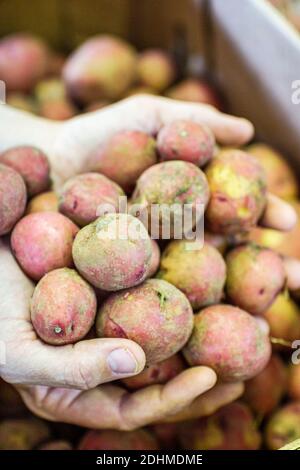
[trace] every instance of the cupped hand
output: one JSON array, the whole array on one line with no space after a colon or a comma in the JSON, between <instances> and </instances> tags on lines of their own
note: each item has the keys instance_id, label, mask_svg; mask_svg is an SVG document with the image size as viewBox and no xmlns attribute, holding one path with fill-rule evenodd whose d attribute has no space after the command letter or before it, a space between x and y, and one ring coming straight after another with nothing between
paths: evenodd
<instances>
[{"instance_id":1,"label":"cupped hand","mask_svg":"<svg viewBox=\"0 0 300 470\"><path fill-rule=\"evenodd\" d=\"M187 369L164 386L152 386L133 393L128 392L123 388L113 384L100 385L105 383L136 374L144 368L145 362L144 354L141 348L133 342L125 339L93 339L81 341L73 345L56 347L44 344L36 335L30 321L29 304L34 286L30 280L22 273L10 251L8 242L1 240L0 245L0 324L2 353L0 373L3 378L17 387L29 409L38 415L50 420L62 421L93 428L133 429L156 421L173 417L192 406L201 398L202 404L196 414L206 413L208 409L216 409L233 400L242 393L242 384L235 384L216 386L213 390L213 398L208 391L216 384L217 379L214 371L206 367L198 367Z\"/></svg>"},{"instance_id":2,"label":"cupped hand","mask_svg":"<svg viewBox=\"0 0 300 470\"><path fill-rule=\"evenodd\" d=\"M145 358L142 349L131 341L123 339L93 339L81 341L74 345L55 347L44 344L36 335L30 322L29 305L34 286L20 270L10 251L8 241L2 240L0 244L0 337L6 353L5 363L0 365L0 375L9 382L16 385L28 407L35 413L47 419L67 422L92 428L132 429L158 421L173 421L210 414L222 406L236 399L243 391L242 384L216 384L217 377L213 371L206 367L195 367L186 370L165 385L155 385L133 393L128 392L117 385L106 383L138 373L144 368ZM8 135L4 147L23 143L37 145L48 153L56 181L62 181L85 170L90 156L111 134L124 129L135 129L155 134L161 126L175 119L189 119L208 125L213 131L219 143L225 145L243 145L253 136L253 126L246 120L228 116L207 105L189 104L157 97L138 96L130 98L101 110L74 118L64 123L54 123L30 117L27 131L25 121L21 141L13 142L14 135ZM281 230L290 230L296 222L295 212L289 205L270 195L265 213L261 224ZM299 266L293 266L291 283L300 285Z\"/></svg>"}]
</instances>

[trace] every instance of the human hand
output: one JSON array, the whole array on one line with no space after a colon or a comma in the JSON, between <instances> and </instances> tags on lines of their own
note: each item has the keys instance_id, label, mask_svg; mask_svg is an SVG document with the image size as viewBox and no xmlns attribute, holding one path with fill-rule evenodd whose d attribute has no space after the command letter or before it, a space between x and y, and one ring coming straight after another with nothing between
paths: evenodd
<instances>
[{"instance_id":1,"label":"human hand","mask_svg":"<svg viewBox=\"0 0 300 470\"><path fill-rule=\"evenodd\" d=\"M208 391L216 384L216 375L212 370L206 367L189 368L164 386L152 386L134 393L128 393L124 388L114 385L98 385L141 372L145 364L144 353L138 345L126 339L94 339L81 341L73 345L57 347L44 344L36 335L30 322L29 303L33 288L33 284L21 271L11 253L7 241L1 240L0 245L0 262L1 266L0 281L0 321L1 341L5 347L6 357L5 364L0 365L0 373L3 378L17 387L29 409L38 415L47 419L67 422L92 428L132 429L173 416L192 405L195 410L195 401L202 397L195 414L206 413L208 409L213 410L237 398L242 392L242 384L232 384L216 386L213 390L213 396ZM125 356L123 360L120 351L124 351ZM110 358L117 352L117 356Z\"/></svg>"},{"instance_id":2,"label":"human hand","mask_svg":"<svg viewBox=\"0 0 300 470\"><path fill-rule=\"evenodd\" d=\"M208 414L235 399L242 393L242 384L215 385L216 377L213 371L205 367L197 367L188 369L164 386L152 386L131 394L116 385L98 385L141 372L144 366L144 353L138 345L128 340L120 339L99 339L82 341L76 344L56 348L45 344L38 339L31 325L29 313L29 301L34 287L20 270L13 258L6 243L2 241L0 249L0 263L3 268L0 275L0 324L1 338L6 344L6 363L1 369L1 374L6 381L17 385L28 407L37 414L48 419L64 421L93 428L131 429L157 421L184 419ZM175 102L164 98L141 96L128 99L102 110L75 118L60 124L34 118L35 125L44 127L42 132L31 131L22 143L37 145L48 153L56 178L63 180L84 170L91 154L110 135L125 128L141 130L155 134L162 125L174 119L190 119L206 124L213 130L219 143L229 145L241 145L251 138L254 129L248 121L224 115L209 106ZM262 221L264 225L283 230L291 229L296 220L295 212L288 205L273 196L269 196L267 208ZM113 371L111 365L120 365L120 371ZM113 361L109 361L110 353L118 354ZM15 145L22 142L10 142L10 146ZM125 355L120 359L121 349Z\"/></svg>"}]
</instances>

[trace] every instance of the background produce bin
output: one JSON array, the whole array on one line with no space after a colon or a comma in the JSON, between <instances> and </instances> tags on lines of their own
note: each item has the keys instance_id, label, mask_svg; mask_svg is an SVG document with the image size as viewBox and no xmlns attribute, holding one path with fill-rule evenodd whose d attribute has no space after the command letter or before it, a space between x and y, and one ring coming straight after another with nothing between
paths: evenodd
<instances>
[{"instance_id":1,"label":"background produce bin","mask_svg":"<svg viewBox=\"0 0 300 470\"><path fill-rule=\"evenodd\" d=\"M187 55L190 59L188 64L197 72L208 72L213 79L217 81L224 93L230 111L250 118L255 125L259 136L280 149L290 160L297 171L300 152L300 106L292 103L292 82L300 78L300 39L297 33L280 14L266 0L112 0L49 0L45 3L38 0L31 0L29 9L25 0L1 0L0 5L0 34L5 35L13 32L26 30L41 35L57 48L69 51L89 36L104 32L117 34L130 40L138 47L160 46L175 49L182 63Z\"/></svg>"}]
</instances>

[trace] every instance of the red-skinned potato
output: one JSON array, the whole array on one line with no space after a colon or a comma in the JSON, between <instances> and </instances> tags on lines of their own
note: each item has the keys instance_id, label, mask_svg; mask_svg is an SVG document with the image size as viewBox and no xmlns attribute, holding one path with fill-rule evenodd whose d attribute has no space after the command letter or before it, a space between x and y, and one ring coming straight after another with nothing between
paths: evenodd
<instances>
[{"instance_id":1,"label":"red-skinned potato","mask_svg":"<svg viewBox=\"0 0 300 470\"><path fill-rule=\"evenodd\" d=\"M291 364L288 371L288 394L292 399L296 400L300 400L300 364Z\"/></svg>"},{"instance_id":2,"label":"red-skinned potato","mask_svg":"<svg viewBox=\"0 0 300 470\"><path fill-rule=\"evenodd\" d=\"M256 376L245 383L245 392L243 398L254 412L261 416L268 414L277 408L287 389L287 370L285 365L279 355L273 354L265 369Z\"/></svg>"},{"instance_id":3,"label":"red-skinned potato","mask_svg":"<svg viewBox=\"0 0 300 470\"><path fill-rule=\"evenodd\" d=\"M177 375L184 370L185 364L181 356L177 354L157 364L147 367L139 374L135 376L124 379L122 381L126 387L132 390L136 390L148 386L158 384L162 384L166 383Z\"/></svg>"},{"instance_id":4,"label":"red-skinned potato","mask_svg":"<svg viewBox=\"0 0 300 470\"><path fill-rule=\"evenodd\" d=\"M63 71L63 75L69 95L77 101L83 104L88 104L96 100L105 99L114 100L120 98L130 86L133 82L136 72L136 54L133 47L121 39L113 36L103 35L99 35L89 39L76 49L66 61Z\"/></svg>"},{"instance_id":5,"label":"red-skinned potato","mask_svg":"<svg viewBox=\"0 0 300 470\"><path fill-rule=\"evenodd\" d=\"M59 203L59 211L70 219L79 226L84 226L94 221L99 215L98 210L101 205L108 205L118 213L119 207L120 197L124 196L124 192L118 185L101 174L93 173L84 173L69 179L63 186L60 192Z\"/></svg>"},{"instance_id":6,"label":"red-skinned potato","mask_svg":"<svg viewBox=\"0 0 300 470\"><path fill-rule=\"evenodd\" d=\"M146 170L139 178L132 196L130 212L134 215L140 213L143 220L148 218L148 226L151 233L162 238L171 238L177 232L176 236L180 238L184 232L189 233L196 224L203 216L204 210L208 203L209 197L209 187L204 173L195 165L189 162L179 161L169 161L154 165ZM157 217L151 217L152 209L152 205L161 209ZM189 210L186 217L187 222L183 223L183 215L187 207ZM163 234L166 230L167 234Z\"/></svg>"},{"instance_id":7,"label":"red-skinned potato","mask_svg":"<svg viewBox=\"0 0 300 470\"><path fill-rule=\"evenodd\" d=\"M205 171L211 193L211 197L205 214L209 230L215 233L228 234L234 234L242 232L246 232L256 225L264 210L266 205L266 180L264 171L256 159L249 154L235 149L221 150L215 158L210 162Z\"/></svg>"},{"instance_id":8,"label":"red-skinned potato","mask_svg":"<svg viewBox=\"0 0 300 470\"><path fill-rule=\"evenodd\" d=\"M111 295L100 307L96 321L97 336L102 337L127 338L136 342L145 350L147 365L153 365L171 357L181 349L187 341L191 333L193 325L193 314L192 309L186 297L175 287L165 281L157 279L149 279L139 286Z\"/></svg>"},{"instance_id":9,"label":"red-skinned potato","mask_svg":"<svg viewBox=\"0 0 300 470\"><path fill-rule=\"evenodd\" d=\"M261 247L252 243L248 243L240 246L230 251L226 258L227 270L226 292L231 303L255 315L261 314L270 307L276 298L279 292L283 290L285 283L285 271L282 259L277 253L269 249Z\"/></svg>"},{"instance_id":10,"label":"red-skinned potato","mask_svg":"<svg viewBox=\"0 0 300 470\"><path fill-rule=\"evenodd\" d=\"M187 78L182 81L167 91L166 96L173 99L208 104L217 108L221 110L223 106L220 97L217 92L210 84L203 80L199 79L191 78Z\"/></svg>"},{"instance_id":11,"label":"red-skinned potato","mask_svg":"<svg viewBox=\"0 0 300 470\"><path fill-rule=\"evenodd\" d=\"M202 310L194 316L194 328L191 336L183 351L184 356L190 366L203 365L213 368L221 380L228 381L241 381L249 379L261 372L268 363L271 353L271 345L267 334L262 328L253 316L238 308L230 305L223 305L221 304L208 307Z\"/></svg>"},{"instance_id":12,"label":"red-skinned potato","mask_svg":"<svg viewBox=\"0 0 300 470\"><path fill-rule=\"evenodd\" d=\"M62 268L51 271L42 278L36 286L30 303L31 319L34 328L39 337L45 342L49 344L58 345L74 343L86 336L93 324L95 317L97 304L95 292L89 284L83 279L79 275L75 270L67 268Z\"/></svg>"},{"instance_id":13,"label":"red-skinned potato","mask_svg":"<svg viewBox=\"0 0 300 470\"><path fill-rule=\"evenodd\" d=\"M24 272L30 277L35 280L39 280L48 272L58 268L69 267L73 266L72 251L73 241L79 229L73 222L61 214L53 212L39 212L30 214L21 219L15 227L12 233L11 240L11 245L12 251Z\"/></svg>"},{"instance_id":14,"label":"red-skinned potato","mask_svg":"<svg viewBox=\"0 0 300 470\"><path fill-rule=\"evenodd\" d=\"M202 244L194 241L179 240L175 240L170 242L164 251L161 258L160 269L157 275L158 278L163 279L174 285L186 295L194 309L198 309L213 304L219 303L222 297L226 276L226 266L221 254L211 245L207 243Z\"/></svg>"},{"instance_id":15,"label":"red-skinned potato","mask_svg":"<svg viewBox=\"0 0 300 470\"><path fill-rule=\"evenodd\" d=\"M50 185L50 169L47 156L40 149L30 146L19 146L7 150L0 155L0 163L10 166L22 176L26 185L28 194L30 197L38 194L48 189Z\"/></svg>"},{"instance_id":16,"label":"red-skinned potato","mask_svg":"<svg viewBox=\"0 0 300 470\"><path fill-rule=\"evenodd\" d=\"M45 44L40 39L28 34L18 33L3 38L0 42L0 80L4 81L8 91L17 91L26 92L30 91L39 80L44 77L47 71L49 52Z\"/></svg>"},{"instance_id":17,"label":"red-skinned potato","mask_svg":"<svg viewBox=\"0 0 300 470\"><path fill-rule=\"evenodd\" d=\"M96 152L91 159L90 166L91 170L99 172L103 174L120 185L126 192L131 192L135 185L136 181L145 170L157 162L156 147L156 142L151 136L143 132L135 130L128 130L117 133L107 140Z\"/></svg>"},{"instance_id":18,"label":"red-skinned potato","mask_svg":"<svg viewBox=\"0 0 300 470\"><path fill-rule=\"evenodd\" d=\"M190 162L200 167L204 166L207 162L211 160L213 156L215 147L215 142L214 135L208 127L198 124L192 121L184 120L175 120L161 129L158 134L157 141L157 147L161 160L181 160Z\"/></svg>"},{"instance_id":19,"label":"red-skinned potato","mask_svg":"<svg viewBox=\"0 0 300 470\"><path fill-rule=\"evenodd\" d=\"M74 241L73 248L73 256L76 267L83 277L89 281L92 285L106 291L115 291L127 288L138 284L142 282L146 279L151 263L152 249L151 240L144 226L139 220L128 214L119 213L121 214L108 213L100 217L94 222L82 228L77 235Z\"/></svg>"},{"instance_id":20,"label":"red-skinned potato","mask_svg":"<svg viewBox=\"0 0 300 470\"><path fill-rule=\"evenodd\" d=\"M13 169L5 165L0 164L0 202L1 200L0 209L0 236L9 233L16 223L22 216L25 210L27 197L26 187L23 179L20 174Z\"/></svg>"}]
</instances>

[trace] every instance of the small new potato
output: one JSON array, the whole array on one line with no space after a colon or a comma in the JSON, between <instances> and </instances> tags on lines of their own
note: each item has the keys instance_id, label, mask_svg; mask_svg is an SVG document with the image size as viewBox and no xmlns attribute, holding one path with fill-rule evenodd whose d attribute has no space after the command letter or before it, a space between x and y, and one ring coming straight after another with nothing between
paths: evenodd
<instances>
[{"instance_id":1,"label":"small new potato","mask_svg":"<svg viewBox=\"0 0 300 470\"><path fill-rule=\"evenodd\" d=\"M63 69L63 77L65 81L68 93L75 100L82 104L88 104L98 100L106 99L111 100L119 99L126 91L134 81L136 73L136 53L134 49L130 44L119 38L107 35L97 35L87 40L74 51L67 60Z\"/></svg>"},{"instance_id":2,"label":"small new potato","mask_svg":"<svg viewBox=\"0 0 300 470\"><path fill-rule=\"evenodd\" d=\"M0 42L0 79L4 81L8 91L23 92L28 92L34 87L37 82L45 76L48 67L49 53L48 49L44 42L40 39L31 35L23 33L17 33L4 37Z\"/></svg>"},{"instance_id":3,"label":"small new potato","mask_svg":"<svg viewBox=\"0 0 300 470\"><path fill-rule=\"evenodd\" d=\"M16 223L22 216L25 210L27 198L27 193L24 181L20 174L13 169L0 163L0 236L9 233Z\"/></svg>"},{"instance_id":4,"label":"small new potato","mask_svg":"<svg viewBox=\"0 0 300 470\"><path fill-rule=\"evenodd\" d=\"M140 283L146 278L150 268L152 253L152 247L151 240L144 226L139 220L128 214L119 214L109 213L100 217L94 222L82 228L79 232L75 239L73 247L73 256L76 267L83 277L86 279L94 286L105 291L115 291L131 287Z\"/></svg>"},{"instance_id":5,"label":"small new potato","mask_svg":"<svg viewBox=\"0 0 300 470\"><path fill-rule=\"evenodd\" d=\"M137 180L142 173L157 162L156 147L156 142L151 136L144 132L136 130L128 130L116 133L101 146L92 157L90 163L90 170L101 173L117 183L128 193L132 192Z\"/></svg>"},{"instance_id":6,"label":"small new potato","mask_svg":"<svg viewBox=\"0 0 300 470\"><path fill-rule=\"evenodd\" d=\"M162 160L181 160L190 162L200 167L204 166L207 162L211 160L213 156L215 147L215 139L213 134L210 129L206 126L201 125L192 121L184 120L176 120L166 125L159 131L157 139L157 145L158 151Z\"/></svg>"},{"instance_id":7,"label":"small new potato","mask_svg":"<svg viewBox=\"0 0 300 470\"><path fill-rule=\"evenodd\" d=\"M97 303L95 293L92 287L83 279L79 275L75 270L67 268L62 268L51 271L40 280L35 289L31 301L31 320L34 328L39 337L45 342L49 344L58 345L74 343L83 338L89 331L95 319Z\"/></svg>"},{"instance_id":8,"label":"small new potato","mask_svg":"<svg viewBox=\"0 0 300 470\"><path fill-rule=\"evenodd\" d=\"M169 161L154 165L145 171L139 178L131 200L131 211L140 212L143 218L146 215L150 222L149 231L161 238L170 238L174 233L180 236L184 234L188 235L192 229L203 216L204 210L207 205L209 198L209 189L206 177L202 171L195 165L189 162L179 161Z\"/></svg>"},{"instance_id":9,"label":"small new potato","mask_svg":"<svg viewBox=\"0 0 300 470\"><path fill-rule=\"evenodd\" d=\"M226 287L227 295L231 303L255 315L261 314L270 307L279 293L284 288L286 276L282 259L277 253L269 249L261 247L252 243L248 243L240 246L230 251L226 258L227 270L227 278Z\"/></svg>"},{"instance_id":10,"label":"small new potato","mask_svg":"<svg viewBox=\"0 0 300 470\"><path fill-rule=\"evenodd\" d=\"M145 368L140 374L128 378L122 379L124 385L131 390L136 390L148 386L158 384L162 384L166 383L172 379L185 369L185 365L182 357L178 354L177 354L163 361L153 365Z\"/></svg>"},{"instance_id":11,"label":"small new potato","mask_svg":"<svg viewBox=\"0 0 300 470\"><path fill-rule=\"evenodd\" d=\"M0 154L0 162L16 170L24 179L27 189L28 194L30 197L38 194L48 189L50 185L50 168L47 156L40 149L30 146L20 146L11 148Z\"/></svg>"},{"instance_id":12,"label":"small new potato","mask_svg":"<svg viewBox=\"0 0 300 470\"><path fill-rule=\"evenodd\" d=\"M119 208L120 197L125 195L123 190L115 183L102 174L94 173L85 173L72 177L64 184L60 193L59 202L59 211L65 215L78 225L82 227L94 221L104 211L114 211L118 212Z\"/></svg>"},{"instance_id":13,"label":"small new potato","mask_svg":"<svg viewBox=\"0 0 300 470\"><path fill-rule=\"evenodd\" d=\"M255 376L263 370L269 361L271 354L271 344L268 335L261 327L254 317L239 308L228 305L221 304L208 307L202 310L194 316L194 328L191 336L183 351L184 356L190 366L204 365L213 368L221 380L228 381L242 381L247 380Z\"/></svg>"},{"instance_id":14,"label":"small new potato","mask_svg":"<svg viewBox=\"0 0 300 470\"><path fill-rule=\"evenodd\" d=\"M140 84L155 90L161 92L171 85L175 78L176 66L171 56L164 51L159 49L147 49L140 53L137 62L137 78Z\"/></svg>"},{"instance_id":15,"label":"small new potato","mask_svg":"<svg viewBox=\"0 0 300 470\"><path fill-rule=\"evenodd\" d=\"M72 251L73 241L79 229L73 222L61 214L54 212L40 212L27 215L19 221L13 230L11 238L11 245L12 251L24 272L31 278L37 281L43 277L48 272L58 268L69 267L73 266Z\"/></svg>"},{"instance_id":16,"label":"small new potato","mask_svg":"<svg viewBox=\"0 0 300 470\"><path fill-rule=\"evenodd\" d=\"M266 205L266 179L264 171L257 160L249 154L235 149L228 149L220 152L209 164L205 171L211 193L211 197L205 214L209 230L216 233L227 234L234 234L248 231L255 226L262 215Z\"/></svg>"},{"instance_id":17,"label":"small new potato","mask_svg":"<svg viewBox=\"0 0 300 470\"><path fill-rule=\"evenodd\" d=\"M57 194L53 191L49 191L40 194L32 198L29 202L26 209L26 214L29 214L39 212L58 212L58 198Z\"/></svg>"},{"instance_id":18,"label":"small new potato","mask_svg":"<svg viewBox=\"0 0 300 470\"><path fill-rule=\"evenodd\" d=\"M96 329L98 337L128 338L138 343L145 350L147 365L153 365L171 357L185 345L191 333L193 326L193 312L189 302L183 293L167 282L159 279L149 279L139 286L113 294L100 307L96 321Z\"/></svg>"},{"instance_id":19,"label":"small new potato","mask_svg":"<svg viewBox=\"0 0 300 470\"><path fill-rule=\"evenodd\" d=\"M287 390L287 369L283 361L279 355L273 354L267 366L255 377L245 382L245 391L243 398L254 412L262 416L264 416L276 409L285 394Z\"/></svg>"},{"instance_id":20,"label":"small new potato","mask_svg":"<svg viewBox=\"0 0 300 470\"><path fill-rule=\"evenodd\" d=\"M161 258L160 269L156 277L169 282L174 285L186 295L194 309L198 309L213 304L219 303L222 297L226 278L226 265L222 256L217 249L208 243L201 244L195 241L175 240L170 242L164 251Z\"/></svg>"},{"instance_id":21,"label":"small new potato","mask_svg":"<svg viewBox=\"0 0 300 470\"><path fill-rule=\"evenodd\" d=\"M221 98L215 89L210 84L203 80L199 79L192 78L188 78L183 80L179 83L175 85L167 91L166 96L173 99L186 101L190 102L194 102L208 104L217 108L218 109L222 108Z\"/></svg>"}]
</instances>

